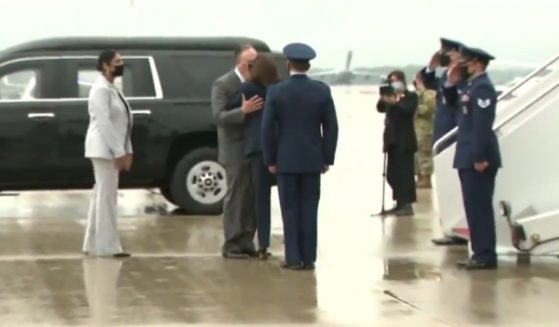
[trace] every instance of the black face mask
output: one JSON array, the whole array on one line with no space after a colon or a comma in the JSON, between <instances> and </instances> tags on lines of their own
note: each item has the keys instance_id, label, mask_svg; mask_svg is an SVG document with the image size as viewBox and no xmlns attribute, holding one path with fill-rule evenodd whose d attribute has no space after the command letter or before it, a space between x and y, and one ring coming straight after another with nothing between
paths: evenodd
<instances>
[{"instance_id":1,"label":"black face mask","mask_svg":"<svg viewBox=\"0 0 559 327\"><path fill-rule=\"evenodd\" d=\"M442 53L444 54L439 54L439 62L441 67L445 67L449 66L451 59L450 61L450 56L447 54Z\"/></svg>"},{"instance_id":2,"label":"black face mask","mask_svg":"<svg viewBox=\"0 0 559 327\"><path fill-rule=\"evenodd\" d=\"M119 77L117 76L122 76L124 72L124 65L118 65L114 67L116 68L115 69L112 74L114 75L112 76Z\"/></svg>"}]
</instances>

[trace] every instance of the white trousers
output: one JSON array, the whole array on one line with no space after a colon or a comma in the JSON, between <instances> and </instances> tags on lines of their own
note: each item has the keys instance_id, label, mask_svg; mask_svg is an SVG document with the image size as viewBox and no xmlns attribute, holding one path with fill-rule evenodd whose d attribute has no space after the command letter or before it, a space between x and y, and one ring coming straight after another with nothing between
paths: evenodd
<instances>
[{"instance_id":1,"label":"white trousers","mask_svg":"<svg viewBox=\"0 0 559 327\"><path fill-rule=\"evenodd\" d=\"M117 229L117 204L119 177L119 173L112 160L102 159L91 159L93 166L95 180L94 193L90 203L88 218L83 247L83 251L91 255L104 256L110 256L114 254L123 252Z\"/></svg>"}]
</instances>

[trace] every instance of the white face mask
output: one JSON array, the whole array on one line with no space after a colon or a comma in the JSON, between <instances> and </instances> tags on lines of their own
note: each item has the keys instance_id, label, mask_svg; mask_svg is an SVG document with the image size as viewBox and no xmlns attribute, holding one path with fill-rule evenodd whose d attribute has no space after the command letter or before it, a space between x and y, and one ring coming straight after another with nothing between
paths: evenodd
<instances>
[{"instance_id":1,"label":"white face mask","mask_svg":"<svg viewBox=\"0 0 559 327\"><path fill-rule=\"evenodd\" d=\"M395 90L399 91L403 91L405 90L405 86L403 82L401 81L394 81L396 82L392 82L391 85Z\"/></svg>"}]
</instances>

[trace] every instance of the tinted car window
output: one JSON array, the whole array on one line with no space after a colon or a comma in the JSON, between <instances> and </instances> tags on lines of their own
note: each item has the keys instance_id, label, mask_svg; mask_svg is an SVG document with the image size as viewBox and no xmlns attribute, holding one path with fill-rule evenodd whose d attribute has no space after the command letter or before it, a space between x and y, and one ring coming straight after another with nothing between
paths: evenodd
<instances>
[{"instance_id":1,"label":"tinted car window","mask_svg":"<svg viewBox=\"0 0 559 327\"><path fill-rule=\"evenodd\" d=\"M219 77L232 69L234 65L234 59L233 54L224 53L222 54L217 53L209 55L197 54L190 54L174 56L178 65L177 70L181 75L181 79L185 84L180 86L183 96L201 98L209 98L211 94L211 88L214 81Z\"/></svg>"},{"instance_id":2,"label":"tinted car window","mask_svg":"<svg viewBox=\"0 0 559 327\"><path fill-rule=\"evenodd\" d=\"M38 91L41 88L37 85L41 80L40 76L41 72L41 69L26 69L17 70L7 73L0 77L0 100L17 100L36 99L41 97Z\"/></svg>"},{"instance_id":3,"label":"tinted car window","mask_svg":"<svg viewBox=\"0 0 559 327\"><path fill-rule=\"evenodd\" d=\"M166 76L174 76L170 79L162 79L165 91L165 97L183 97L201 99L209 99L211 95L211 88L215 80L233 69L235 62L233 52L211 52L193 52L177 55L170 56L171 61L164 58L157 63L158 67L166 72ZM279 76L282 80L288 77L286 62L282 55L274 54L273 57L277 64Z\"/></svg>"},{"instance_id":4,"label":"tinted car window","mask_svg":"<svg viewBox=\"0 0 559 327\"><path fill-rule=\"evenodd\" d=\"M125 59L125 71L123 76L116 78L114 82L115 86L121 90L126 97L155 97L155 88L148 59ZM94 63L83 63L78 66L76 79L77 85L77 97L82 98L87 98L92 85L101 74L95 68Z\"/></svg>"},{"instance_id":5,"label":"tinted car window","mask_svg":"<svg viewBox=\"0 0 559 327\"><path fill-rule=\"evenodd\" d=\"M78 98L88 98L90 90L95 81L99 78L100 74L97 70L88 68L80 68L78 71L77 81L78 85ZM123 88L123 82L122 77L119 77L114 80L114 84L119 90L123 92L125 96L131 96L134 94L134 90L131 88L129 83L126 83L127 88ZM126 71L127 75L131 74L131 72ZM130 78L126 78L130 81L132 77L131 75Z\"/></svg>"}]
</instances>

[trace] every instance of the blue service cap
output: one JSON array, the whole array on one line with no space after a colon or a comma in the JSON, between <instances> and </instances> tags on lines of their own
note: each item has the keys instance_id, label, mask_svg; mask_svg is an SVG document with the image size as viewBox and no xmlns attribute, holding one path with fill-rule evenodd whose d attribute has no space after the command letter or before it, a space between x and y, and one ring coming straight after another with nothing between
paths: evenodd
<instances>
[{"instance_id":1,"label":"blue service cap","mask_svg":"<svg viewBox=\"0 0 559 327\"><path fill-rule=\"evenodd\" d=\"M317 53L309 45L302 43L291 43L287 45L283 48L283 53L288 60L307 62L315 58Z\"/></svg>"},{"instance_id":2,"label":"blue service cap","mask_svg":"<svg viewBox=\"0 0 559 327\"><path fill-rule=\"evenodd\" d=\"M441 46L442 49L447 50L452 50L459 51L460 47L464 45L461 42L445 38L440 38Z\"/></svg>"},{"instance_id":3,"label":"blue service cap","mask_svg":"<svg viewBox=\"0 0 559 327\"><path fill-rule=\"evenodd\" d=\"M479 48L468 47L466 46L461 46L460 49L461 56L463 61L469 61L475 59L488 62L495 59L496 58L487 52Z\"/></svg>"}]
</instances>

